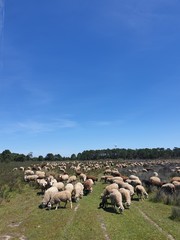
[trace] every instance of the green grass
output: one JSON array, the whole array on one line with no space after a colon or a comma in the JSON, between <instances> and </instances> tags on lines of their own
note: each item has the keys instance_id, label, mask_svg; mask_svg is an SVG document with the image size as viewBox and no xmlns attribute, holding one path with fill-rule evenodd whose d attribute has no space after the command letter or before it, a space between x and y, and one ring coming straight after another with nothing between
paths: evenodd
<instances>
[{"instance_id":1,"label":"green grass","mask_svg":"<svg viewBox=\"0 0 180 240\"><path fill-rule=\"evenodd\" d=\"M106 210L98 208L100 201L100 196L106 184L99 182L94 187L92 193L84 197L77 203L73 203L73 209L70 209L70 204L67 204L66 209L60 207L57 211L53 209L51 210L40 209L38 207L42 200L42 196L37 194L38 190L27 184L25 184L20 193L14 192L12 191L9 201L3 202L0 205L0 234L0 240L2 236L7 235L14 237L13 239L19 239L23 236L28 239L33 240L50 240L64 239L71 240L79 240L83 239L92 240L140 240L164 240L168 239L168 234L172 235L174 239L179 240L180 238L180 229L178 221L173 221L170 217L172 213L172 206L161 203L155 203L146 199L145 201L132 201L132 205L121 214L115 213L112 208L107 208ZM151 218L151 222L147 220Z\"/></svg>"},{"instance_id":2,"label":"green grass","mask_svg":"<svg viewBox=\"0 0 180 240\"><path fill-rule=\"evenodd\" d=\"M5 203L0 206L0 218L4 220L0 224L0 236L5 235L16 236L18 240L20 236L25 236L29 239L36 240L40 239L44 240L49 239L61 239L76 240L85 238L89 240L117 239L131 239L135 240L137 239L158 240L169 239L165 236L169 233L176 239L180 239L179 224L180 223L172 221L169 217L171 213L171 207L160 203L153 203L147 200L139 202L134 200L129 210L125 210L123 214L116 214L110 207L106 211L98 208L100 200L100 195L105 185L101 183L98 183L91 194L82 198L78 203L73 203L73 208L71 211L69 203L66 209L62 208L55 210L51 210L39 209L38 206L41 202L42 196L37 196L37 190L30 187L28 185L22 194L16 194L10 201ZM139 209L142 211L162 228L164 232L160 232L156 227L148 222L140 213ZM20 222L20 226L10 226L11 224L15 224Z\"/></svg>"}]
</instances>

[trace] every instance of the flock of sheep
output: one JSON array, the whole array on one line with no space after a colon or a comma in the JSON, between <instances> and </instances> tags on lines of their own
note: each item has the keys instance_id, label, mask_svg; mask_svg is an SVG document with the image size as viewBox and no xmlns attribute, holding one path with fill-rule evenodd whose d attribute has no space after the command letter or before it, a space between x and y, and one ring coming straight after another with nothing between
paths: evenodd
<instances>
[{"instance_id":1,"label":"flock of sheep","mask_svg":"<svg viewBox=\"0 0 180 240\"><path fill-rule=\"evenodd\" d=\"M24 182L35 182L43 195L43 199L39 206L41 208L45 208L50 209L55 206L56 211L62 202L64 202L64 208L69 202L72 209L72 202L78 202L83 196L92 192L93 188L97 181L104 183L104 189L100 197L99 208L107 208L109 204L114 207L115 211L122 213L124 210L129 208L135 195L140 200L148 199L148 193L152 187L154 187L163 192L171 195L180 190L179 161L175 162L173 166L172 172L176 173L176 177L172 178L167 181L162 181L158 173L152 169L155 166L167 166L167 161L155 162L152 161L148 162L130 162L124 163L109 161L97 161L99 162L90 161L88 162L63 162L45 163L33 165L26 168L20 167L24 174ZM93 172L97 175L97 171L98 171L100 178L88 174ZM147 173L148 178L144 178ZM126 174L122 174L122 172L126 172ZM151 168L147 167L151 166Z\"/></svg>"}]
</instances>

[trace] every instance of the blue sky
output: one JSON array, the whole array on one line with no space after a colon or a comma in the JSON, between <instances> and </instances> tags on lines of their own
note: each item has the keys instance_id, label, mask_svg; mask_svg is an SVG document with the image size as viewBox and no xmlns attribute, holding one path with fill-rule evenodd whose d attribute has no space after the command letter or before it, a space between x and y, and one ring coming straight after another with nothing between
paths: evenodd
<instances>
[{"instance_id":1,"label":"blue sky","mask_svg":"<svg viewBox=\"0 0 180 240\"><path fill-rule=\"evenodd\" d=\"M32 151L34 156L44 155L50 153L68 156L87 150L114 148L115 144L119 148L153 148L159 147L170 148L179 147L180 139L180 16L180 2L176 0L153 0L149 1L96 0L87 1L81 0L57 0L49 1L0 0L0 137L0 152L8 149L12 152L27 154Z\"/></svg>"}]
</instances>

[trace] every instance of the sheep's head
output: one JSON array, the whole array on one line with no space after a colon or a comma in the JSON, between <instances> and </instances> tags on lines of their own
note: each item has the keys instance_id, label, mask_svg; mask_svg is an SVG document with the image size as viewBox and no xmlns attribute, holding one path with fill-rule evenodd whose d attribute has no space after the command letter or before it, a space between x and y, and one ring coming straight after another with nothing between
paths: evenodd
<instances>
[{"instance_id":1,"label":"sheep's head","mask_svg":"<svg viewBox=\"0 0 180 240\"><path fill-rule=\"evenodd\" d=\"M127 209L131 208L130 207L130 203L126 202L125 201L124 207Z\"/></svg>"},{"instance_id":2,"label":"sheep's head","mask_svg":"<svg viewBox=\"0 0 180 240\"><path fill-rule=\"evenodd\" d=\"M146 192L145 197L147 200L148 198L148 194Z\"/></svg>"},{"instance_id":3,"label":"sheep's head","mask_svg":"<svg viewBox=\"0 0 180 240\"><path fill-rule=\"evenodd\" d=\"M47 205L47 208L50 209L51 209L52 205L50 201L49 201Z\"/></svg>"},{"instance_id":4,"label":"sheep's head","mask_svg":"<svg viewBox=\"0 0 180 240\"><path fill-rule=\"evenodd\" d=\"M118 208L120 213L123 213L124 209L125 208L119 207Z\"/></svg>"},{"instance_id":5,"label":"sheep's head","mask_svg":"<svg viewBox=\"0 0 180 240\"><path fill-rule=\"evenodd\" d=\"M42 202L39 206L39 208L43 209L44 208L48 205L47 204Z\"/></svg>"}]
</instances>

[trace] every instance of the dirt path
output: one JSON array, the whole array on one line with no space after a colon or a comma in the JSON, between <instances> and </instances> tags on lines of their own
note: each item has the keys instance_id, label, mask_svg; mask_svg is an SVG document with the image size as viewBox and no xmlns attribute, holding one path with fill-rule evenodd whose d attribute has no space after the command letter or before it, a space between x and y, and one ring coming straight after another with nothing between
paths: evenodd
<instances>
[{"instance_id":1,"label":"dirt path","mask_svg":"<svg viewBox=\"0 0 180 240\"><path fill-rule=\"evenodd\" d=\"M101 228L103 232L105 240L110 240L110 237L108 235L105 223L104 224L104 219L102 218L103 217L98 215L98 219L100 223Z\"/></svg>"},{"instance_id":2,"label":"dirt path","mask_svg":"<svg viewBox=\"0 0 180 240\"><path fill-rule=\"evenodd\" d=\"M65 226L63 233L63 236L65 236L67 232L69 227L70 227L72 223L76 213L80 205L79 202L78 204L74 209L72 215L72 216L66 224L66 228Z\"/></svg>"},{"instance_id":3,"label":"dirt path","mask_svg":"<svg viewBox=\"0 0 180 240\"><path fill-rule=\"evenodd\" d=\"M162 233L167 237L167 239L171 240L175 240L175 239L172 235L165 231L155 222L149 217L141 210L136 206L134 206L140 213L144 218L145 219L152 225L154 226Z\"/></svg>"}]
</instances>

